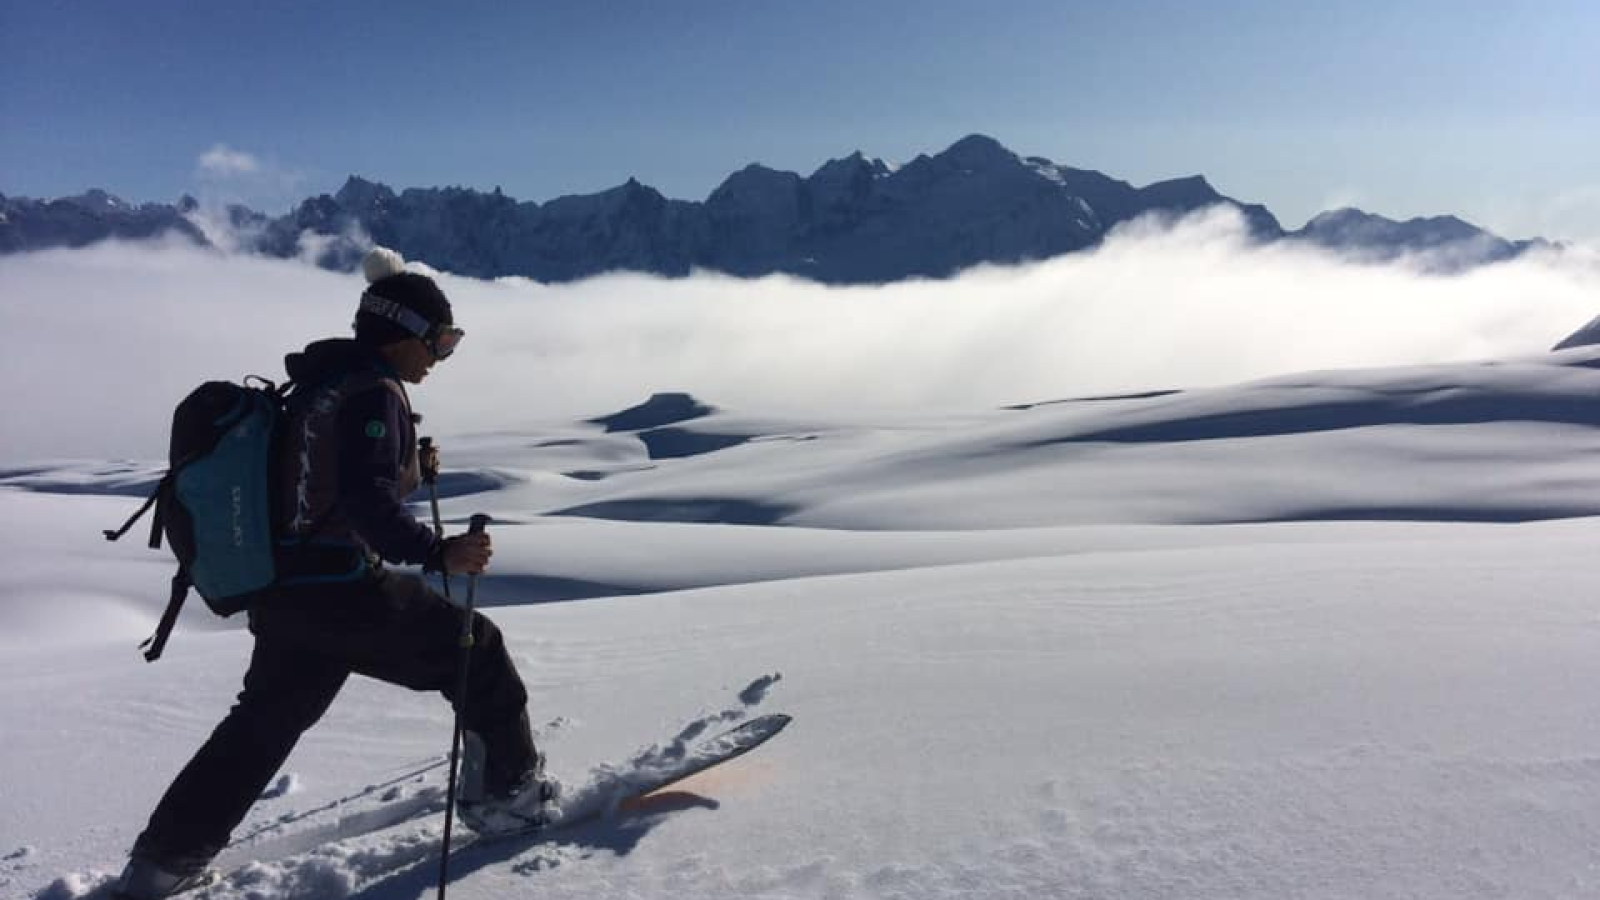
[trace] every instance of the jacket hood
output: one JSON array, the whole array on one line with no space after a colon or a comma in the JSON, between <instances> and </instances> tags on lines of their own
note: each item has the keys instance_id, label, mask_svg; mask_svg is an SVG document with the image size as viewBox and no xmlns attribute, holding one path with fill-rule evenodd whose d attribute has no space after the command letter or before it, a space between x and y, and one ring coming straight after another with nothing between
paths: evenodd
<instances>
[{"instance_id":1,"label":"jacket hood","mask_svg":"<svg viewBox=\"0 0 1600 900\"><path fill-rule=\"evenodd\" d=\"M300 385L311 386L365 368L374 368L386 374L392 374L392 368L376 350L353 339L335 338L314 342L299 352L285 356L285 369L291 380Z\"/></svg>"}]
</instances>

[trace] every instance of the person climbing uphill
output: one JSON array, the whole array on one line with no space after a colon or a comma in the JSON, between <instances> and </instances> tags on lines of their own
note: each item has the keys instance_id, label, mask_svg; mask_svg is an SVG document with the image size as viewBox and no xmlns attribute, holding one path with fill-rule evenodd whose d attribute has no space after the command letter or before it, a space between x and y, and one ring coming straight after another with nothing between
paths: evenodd
<instances>
[{"instance_id":1,"label":"person climbing uphill","mask_svg":"<svg viewBox=\"0 0 1600 900\"><path fill-rule=\"evenodd\" d=\"M351 673L422 691L438 691L461 710L469 759L459 799L461 820L480 834L538 828L557 792L531 736L525 689L495 624L473 612L468 698L454 696L466 614L432 589L420 574L387 568L385 562L452 574L482 573L493 554L486 532L444 537L415 519L404 501L420 484L423 467L438 465L419 452L406 384L418 385L459 347L465 332L455 326L451 304L431 277L408 270L398 253L378 247L363 260L368 286L361 296L352 337L320 340L285 358L294 389L286 401L287 419L275 470L278 580L247 611L254 647L238 701L168 788L136 842L111 896L120 900L156 900L193 886L286 760L301 735L323 716Z\"/></svg>"}]
</instances>

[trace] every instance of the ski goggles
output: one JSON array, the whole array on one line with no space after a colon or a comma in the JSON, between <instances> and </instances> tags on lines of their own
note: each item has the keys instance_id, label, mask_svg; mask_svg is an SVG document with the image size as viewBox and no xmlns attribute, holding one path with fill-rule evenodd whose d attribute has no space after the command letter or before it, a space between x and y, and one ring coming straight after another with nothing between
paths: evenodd
<instances>
[{"instance_id":1,"label":"ski goggles","mask_svg":"<svg viewBox=\"0 0 1600 900\"><path fill-rule=\"evenodd\" d=\"M367 291L362 295L359 310L397 323L423 341L436 360L444 360L453 353L465 333L462 329L433 324L420 314L396 302Z\"/></svg>"},{"instance_id":2,"label":"ski goggles","mask_svg":"<svg viewBox=\"0 0 1600 900\"><path fill-rule=\"evenodd\" d=\"M454 353L465 333L461 328L436 328L431 330L429 336L424 338L424 342L435 360L441 361L446 359Z\"/></svg>"}]
</instances>

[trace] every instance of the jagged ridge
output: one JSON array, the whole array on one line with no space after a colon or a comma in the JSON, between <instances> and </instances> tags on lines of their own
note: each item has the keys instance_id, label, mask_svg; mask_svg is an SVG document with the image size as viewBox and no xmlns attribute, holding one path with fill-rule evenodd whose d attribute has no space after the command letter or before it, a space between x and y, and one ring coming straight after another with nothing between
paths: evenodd
<instances>
[{"instance_id":1,"label":"jagged ridge","mask_svg":"<svg viewBox=\"0 0 1600 900\"><path fill-rule=\"evenodd\" d=\"M1268 208L1227 198L1199 175L1136 187L1098 172L1062 166L1040 157L1021 158L988 136L970 135L935 156L922 155L896 170L859 152L825 163L808 177L752 164L730 176L701 203L671 199L634 179L602 193L559 197L542 204L460 187L395 190L352 175L337 193L309 198L276 220L237 206L228 210L231 225L246 232L245 248L278 258L298 255L306 232L321 236L317 262L329 268L352 269L371 240L443 270L476 277L524 276L547 282L569 281L619 269L681 277L698 268L749 277L783 273L829 283L874 283L921 277L945 277L977 264L1035 261L1095 246L1118 224L1149 213L1182 214L1222 203L1240 210L1256 240L1301 239L1380 261L1424 251L1447 270L1509 259L1542 242L1510 242L1454 218L1416 219L1402 223L1350 209L1324 213L1298 232L1286 232ZM0 252L81 245L109 237L144 238L170 230L203 245L208 239L190 219L197 204L186 196L179 204L130 206L100 190L48 202L0 196Z\"/></svg>"}]
</instances>

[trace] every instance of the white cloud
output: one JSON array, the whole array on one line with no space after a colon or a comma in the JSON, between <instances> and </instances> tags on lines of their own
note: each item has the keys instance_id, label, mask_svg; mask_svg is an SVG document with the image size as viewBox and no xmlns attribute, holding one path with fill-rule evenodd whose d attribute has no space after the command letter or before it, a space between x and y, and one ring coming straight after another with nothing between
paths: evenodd
<instances>
[{"instance_id":1,"label":"white cloud","mask_svg":"<svg viewBox=\"0 0 1600 900\"><path fill-rule=\"evenodd\" d=\"M227 145L219 143L215 145L200 156L198 162L199 171L208 175L224 177L255 174L261 171L263 167L259 160L251 154L231 149Z\"/></svg>"},{"instance_id":2,"label":"white cloud","mask_svg":"<svg viewBox=\"0 0 1600 900\"><path fill-rule=\"evenodd\" d=\"M198 209L189 218L215 245L230 250L249 244L250 234L235 234L229 207L238 204L271 215L279 215L304 198L307 179L302 172L282 166L267 158L218 143L197 157L190 193L198 200Z\"/></svg>"},{"instance_id":3,"label":"white cloud","mask_svg":"<svg viewBox=\"0 0 1600 900\"><path fill-rule=\"evenodd\" d=\"M658 391L687 390L712 403L756 413L867 413L880 409L939 412L1094 394L1217 384L1313 369L1435 362L1541 353L1600 311L1600 260L1586 252L1534 256L1452 277L1425 276L1404 265L1360 267L1304 246L1249 244L1236 215L1210 214L1168 225L1146 222L1118 232L1100 249L1022 268L979 268L955 280L832 288L781 277L751 281L706 274L679 280L615 274L568 286L439 276L468 335L461 351L413 394L436 434L521 427L612 412ZM324 272L298 263L228 255L179 246L108 245L0 258L0 329L28 337L0 356L0 380L30 389L7 391L0 411L8 427L4 463L48 456L159 458L172 408L186 391L207 378L280 377L282 353L322 336L346 335L362 285L360 276Z\"/></svg>"}]
</instances>

